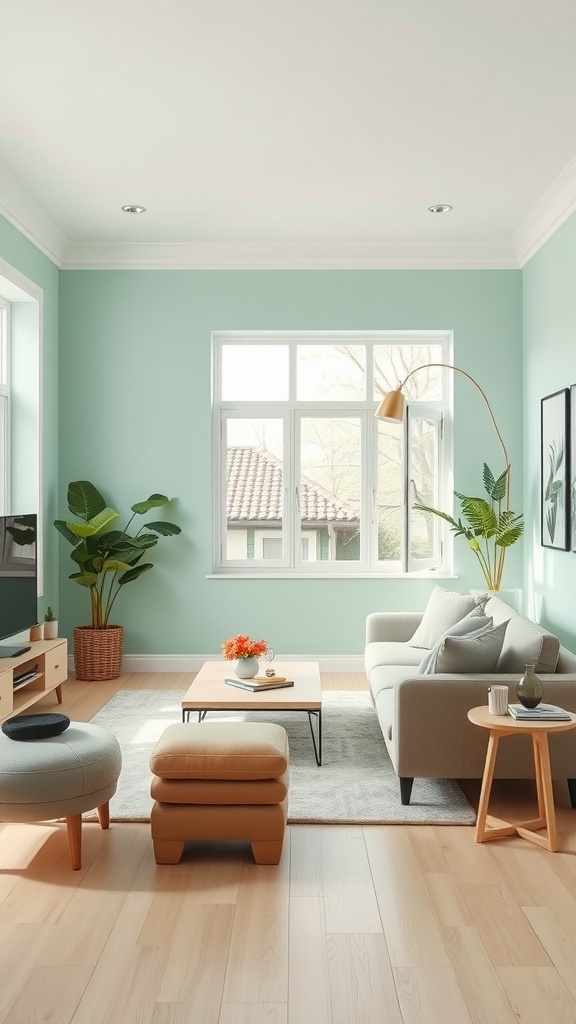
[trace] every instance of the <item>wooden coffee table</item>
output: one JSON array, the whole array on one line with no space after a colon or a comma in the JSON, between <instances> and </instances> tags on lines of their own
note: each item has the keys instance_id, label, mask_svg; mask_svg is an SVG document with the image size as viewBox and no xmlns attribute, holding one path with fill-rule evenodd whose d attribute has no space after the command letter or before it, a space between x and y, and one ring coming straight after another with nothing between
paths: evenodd
<instances>
[{"instance_id":1,"label":"wooden coffee table","mask_svg":"<svg viewBox=\"0 0 576 1024\"><path fill-rule=\"evenodd\" d=\"M227 661L210 661L204 663L182 700L182 722L189 721L191 712L197 712L199 722L203 721L208 711L226 711L263 712L300 711L307 712L317 766L322 764L322 699L319 666L318 662L273 662L277 675L294 681L295 686L254 692L225 684L225 678L235 678L232 662ZM317 723L314 730L313 719Z\"/></svg>"}]
</instances>

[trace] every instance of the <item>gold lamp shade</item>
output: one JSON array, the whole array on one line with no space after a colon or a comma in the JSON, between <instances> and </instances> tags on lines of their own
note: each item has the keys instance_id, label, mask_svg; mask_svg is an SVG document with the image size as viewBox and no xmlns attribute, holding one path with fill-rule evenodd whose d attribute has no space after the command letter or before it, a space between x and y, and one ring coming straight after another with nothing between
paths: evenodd
<instances>
[{"instance_id":1,"label":"gold lamp shade","mask_svg":"<svg viewBox=\"0 0 576 1024\"><path fill-rule=\"evenodd\" d=\"M384 420L392 422L401 422L404 420L405 406L405 398L400 388L385 394L375 413L375 417Z\"/></svg>"}]
</instances>

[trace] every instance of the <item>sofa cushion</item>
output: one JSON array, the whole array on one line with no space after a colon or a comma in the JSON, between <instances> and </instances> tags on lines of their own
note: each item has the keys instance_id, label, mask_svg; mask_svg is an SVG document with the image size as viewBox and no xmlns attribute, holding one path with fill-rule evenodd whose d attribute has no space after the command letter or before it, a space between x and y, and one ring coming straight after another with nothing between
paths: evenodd
<instances>
[{"instance_id":1,"label":"sofa cushion","mask_svg":"<svg viewBox=\"0 0 576 1024\"><path fill-rule=\"evenodd\" d=\"M445 636L435 648L435 657L423 659L427 666L420 670L423 674L448 673L459 673L470 674L495 672L508 625L505 621L500 626L479 630L477 635L463 636Z\"/></svg>"},{"instance_id":2,"label":"sofa cushion","mask_svg":"<svg viewBox=\"0 0 576 1024\"><path fill-rule=\"evenodd\" d=\"M371 672L376 666L387 665L404 665L418 667L422 657L422 651L402 642L382 641L375 641L366 645L364 660L366 673L369 677Z\"/></svg>"},{"instance_id":3,"label":"sofa cushion","mask_svg":"<svg viewBox=\"0 0 576 1024\"><path fill-rule=\"evenodd\" d=\"M400 681L406 678L412 678L418 675L418 670L417 666L381 665L373 669L369 679L370 686L370 690L374 703L379 693L385 690L394 690Z\"/></svg>"},{"instance_id":4,"label":"sofa cushion","mask_svg":"<svg viewBox=\"0 0 576 1024\"><path fill-rule=\"evenodd\" d=\"M425 656L419 665L419 674L427 674L437 670L429 668L436 665L438 653L440 647L447 636L457 636L461 637L465 636L474 638L494 628L493 620L485 616L477 616L469 615L453 625Z\"/></svg>"},{"instance_id":5,"label":"sofa cushion","mask_svg":"<svg viewBox=\"0 0 576 1024\"><path fill-rule=\"evenodd\" d=\"M453 625L464 617L478 609L478 614L483 614L484 602L483 598L478 595L463 595L446 590L437 585L432 592L423 615L422 620L409 642L411 647L430 649L446 632Z\"/></svg>"},{"instance_id":6,"label":"sofa cushion","mask_svg":"<svg viewBox=\"0 0 576 1024\"><path fill-rule=\"evenodd\" d=\"M516 614L509 620L504 642L498 663L498 671L505 673L515 672L523 674L526 664L535 665L535 672L546 673L555 673L559 654L560 642L558 638L543 628L520 615Z\"/></svg>"}]
</instances>

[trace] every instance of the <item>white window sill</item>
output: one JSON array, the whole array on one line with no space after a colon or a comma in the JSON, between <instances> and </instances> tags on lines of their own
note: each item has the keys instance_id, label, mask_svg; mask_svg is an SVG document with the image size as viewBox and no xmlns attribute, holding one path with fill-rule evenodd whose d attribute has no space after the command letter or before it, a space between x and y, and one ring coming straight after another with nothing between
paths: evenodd
<instances>
[{"instance_id":1,"label":"white window sill","mask_svg":"<svg viewBox=\"0 0 576 1024\"><path fill-rule=\"evenodd\" d=\"M323 573L307 573L285 572L279 570L266 573L245 573L241 572L233 573L218 573L208 574L204 577L209 580L252 579L306 579L311 580L324 579L377 579L381 580L398 579L405 580L420 579L458 579L457 575L446 571L426 571L410 573L345 573L341 572Z\"/></svg>"}]
</instances>

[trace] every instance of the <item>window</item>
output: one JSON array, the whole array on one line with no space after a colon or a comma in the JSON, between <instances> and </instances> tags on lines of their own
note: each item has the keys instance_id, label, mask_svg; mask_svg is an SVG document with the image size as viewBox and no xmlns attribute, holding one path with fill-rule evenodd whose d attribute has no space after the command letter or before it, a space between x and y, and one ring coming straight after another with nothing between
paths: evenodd
<instances>
[{"instance_id":1,"label":"window","mask_svg":"<svg viewBox=\"0 0 576 1024\"><path fill-rule=\"evenodd\" d=\"M213 335L214 348L215 572L260 575L301 575L397 573L428 569L441 563L441 536L435 521L412 510L414 502L436 505L446 498L443 426L448 384L443 370L427 364L451 361L451 338L447 332L337 332L333 333L227 332ZM394 388L417 367L423 367L404 386L409 409L405 424L391 424L375 419L374 412L382 394Z\"/></svg>"},{"instance_id":2,"label":"window","mask_svg":"<svg viewBox=\"0 0 576 1024\"><path fill-rule=\"evenodd\" d=\"M10 399L8 365L9 341L9 304L0 298L0 514L6 514L8 510L9 494L9 467L10 433L9 429L10 419Z\"/></svg>"}]
</instances>

